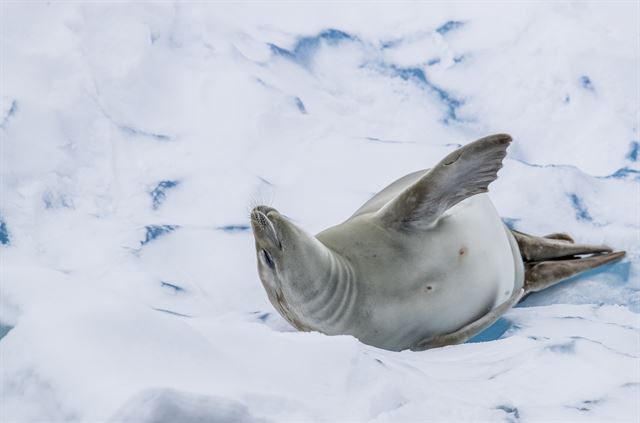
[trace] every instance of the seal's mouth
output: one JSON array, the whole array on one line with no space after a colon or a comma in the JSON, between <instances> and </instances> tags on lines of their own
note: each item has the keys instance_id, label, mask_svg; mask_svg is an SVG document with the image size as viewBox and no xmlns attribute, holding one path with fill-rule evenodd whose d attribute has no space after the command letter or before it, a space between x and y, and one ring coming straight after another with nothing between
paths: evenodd
<instances>
[{"instance_id":1,"label":"seal's mouth","mask_svg":"<svg viewBox=\"0 0 640 423\"><path fill-rule=\"evenodd\" d=\"M278 213L275 209L265 206L258 206L251 211L251 226L256 240L266 243L268 247L281 249L281 245L274 221L268 217Z\"/></svg>"}]
</instances>

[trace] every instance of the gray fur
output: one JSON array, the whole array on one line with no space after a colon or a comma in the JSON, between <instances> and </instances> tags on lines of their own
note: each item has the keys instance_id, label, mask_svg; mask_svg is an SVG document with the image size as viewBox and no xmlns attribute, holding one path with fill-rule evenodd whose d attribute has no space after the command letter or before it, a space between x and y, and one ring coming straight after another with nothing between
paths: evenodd
<instances>
[{"instance_id":1,"label":"gray fur","mask_svg":"<svg viewBox=\"0 0 640 423\"><path fill-rule=\"evenodd\" d=\"M329 334L350 334L368 344L391 350L413 349L418 350L463 342L491 325L527 293L541 289L577 273L620 258L622 254L610 253L609 247L575 244L567 234L552 234L544 238L511 231L505 226L485 193L489 184L495 179L511 139L508 135L495 135L478 140L451 153L431 169L411 173L388 186L367 202L346 221L314 236L305 232L273 208L260 206L253 209L251 217L257 255L259 275L270 301L283 317L299 330L314 330ZM598 254L584 259L573 254Z\"/></svg>"},{"instance_id":2,"label":"gray fur","mask_svg":"<svg viewBox=\"0 0 640 423\"><path fill-rule=\"evenodd\" d=\"M448 155L432 169L379 210L378 214L380 219L386 226L404 230L425 229L433 226L443 212L467 198L476 194L487 192L489 184L497 178L497 172L502 166L502 161L506 155L506 150L512 138L504 133L483 138L458 149Z\"/></svg>"}]
</instances>

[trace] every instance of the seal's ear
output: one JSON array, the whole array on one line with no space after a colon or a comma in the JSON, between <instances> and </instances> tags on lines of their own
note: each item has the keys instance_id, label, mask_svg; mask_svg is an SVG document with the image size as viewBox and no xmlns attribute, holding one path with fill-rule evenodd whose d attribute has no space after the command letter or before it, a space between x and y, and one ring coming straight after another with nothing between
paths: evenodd
<instances>
[{"instance_id":1,"label":"seal's ear","mask_svg":"<svg viewBox=\"0 0 640 423\"><path fill-rule=\"evenodd\" d=\"M423 176L393 199L377 212L378 217L385 226L401 230L426 229L432 227L446 210L463 200L475 194L487 192L489 184L497 178L497 172L502 166L502 161L506 154L506 150L512 138L505 134L497 134L480 139L456 150L448 155Z\"/></svg>"}]
</instances>

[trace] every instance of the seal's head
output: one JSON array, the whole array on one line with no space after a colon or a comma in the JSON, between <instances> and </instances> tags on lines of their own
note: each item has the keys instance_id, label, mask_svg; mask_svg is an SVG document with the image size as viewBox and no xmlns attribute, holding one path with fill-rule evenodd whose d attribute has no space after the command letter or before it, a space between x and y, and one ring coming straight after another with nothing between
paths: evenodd
<instances>
[{"instance_id":1,"label":"seal's head","mask_svg":"<svg viewBox=\"0 0 640 423\"><path fill-rule=\"evenodd\" d=\"M251 211L251 225L255 240L259 276L272 303L289 322L300 329L305 329L306 325L302 321L300 309L318 294L318 283L320 278L327 273L330 252L318 239L299 228L287 218L271 207L263 206L258 206Z\"/></svg>"},{"instance_id":2,"label":"seal's head","mask_svg":"<svg viewBox=\"0 0 640 423\"><path fill-rule=\"evenodd\" d=\"M284 235L283 231L277 231L275 221L277 216L281 216L275 209L265 206L258 206L251 211L251 223L252 229L255 239L255 243L258 260L258 267L261 274L266 273L277 273L276 260L281 263L283 254L282 243ZM283 223L278 226L283 229Z\"/></svg>"}]
</instances>

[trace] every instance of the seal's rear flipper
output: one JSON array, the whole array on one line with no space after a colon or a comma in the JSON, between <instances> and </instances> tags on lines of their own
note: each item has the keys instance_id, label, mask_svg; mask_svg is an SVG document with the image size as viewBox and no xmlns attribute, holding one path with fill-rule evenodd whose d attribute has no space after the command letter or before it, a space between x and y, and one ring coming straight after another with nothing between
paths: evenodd
<instances>
[{"instance_id":1,"label":"seal's rear flipper","mask_svg":"<svg viewBox=\"0 0 640 423\"><path fill-rule=\"evenodd\" d=\"M554 233L546 235L542 238L561 240L568 242L573 243L575 242L573 238L569 235L565 233Z\"/></svg>"},{"instance_id":2,"label":"seal's rear flipper","mask_svg":"<svg viewBox=\"0 0 640 423\"><path fill-rule=\"evenodd\" d=\"M576 255L580 255L613 252L609 246L602 245L577 244L573 242L572 238L565 234L553 234L542 237L535 236L512 230L512 232L518 244L522 257L525 262L539 261L571 257Z\"/></svg>"},{"instance_id":3,"label":"seal's rear flipper","mask_svg":"<svg viewBox=\"0 0 640 423\"><path fill-rule=\"evenodd\" d=\"M615 262L623 258L627 254L623 251L598 254L582 258L576 257L571 259L534 262L525 263L526 268L525 277L525 289L526 293L539 291L554 285L573 276L585 271L593 269L602 265Z\"/></svg>"}]
</instances>

